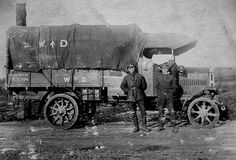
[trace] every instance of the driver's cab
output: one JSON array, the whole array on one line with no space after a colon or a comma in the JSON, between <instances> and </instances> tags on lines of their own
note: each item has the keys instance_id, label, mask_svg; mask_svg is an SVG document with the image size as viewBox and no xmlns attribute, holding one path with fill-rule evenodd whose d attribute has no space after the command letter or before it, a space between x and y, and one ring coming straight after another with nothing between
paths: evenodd
<instances>
[{"instance_id":1,"label":"driver's cab","mask_svg":"<svg viewBox=\"0 0 236 160\"><path fill-rule=\"evenodd\" d=\"M159 73L161 74L160 68L162 64L166 63L171 60L173 60L173 62L175 62L175 58L174 49L167 47L147 47L149 48L144 48L143 53L144 56L141 57L139 61L139 71L145 78L148 84L149 84L147 90L146 89L146 94L149 96L153 96L157 94L157 90L154 86L156 79L157 78L160 76ZM182 76L187 77L187 73L184 67L182 66L178 66L179 76Z\"/></svg>"},{"instance_id":2,"label":"driver's cab","mask_svg":"<svg viewBox=\"0 0 236 160\"><path fill-rule=\"evenodd\" d=\"M141 57L138 63L139 69L139 73L141 73L145 78L147 82L148 86L146 91L146 95L149 96L155 96L157 93L156 89L154 86L155 81L155 77L158 77L158 71L157 71L160 65L169 61L170 60L175 60L175 56L173 53L173 49L166 47L148 47L143 49L143 53L141 54L145 55Z\"/></svg>"},{"instance_id":3,"label":"driver's cab","mask_svg":"<svg viewBox=\"0 0 236 160\"><path fill-rule=\"evenodd\" d=\"M152 62L155 64L159 65L169 61L170 60L175 60L175 58L174 54L173 49L165 47L161 48L145 48L143 51L143 55L152 55Z\"/></svg>"}]
</instances>

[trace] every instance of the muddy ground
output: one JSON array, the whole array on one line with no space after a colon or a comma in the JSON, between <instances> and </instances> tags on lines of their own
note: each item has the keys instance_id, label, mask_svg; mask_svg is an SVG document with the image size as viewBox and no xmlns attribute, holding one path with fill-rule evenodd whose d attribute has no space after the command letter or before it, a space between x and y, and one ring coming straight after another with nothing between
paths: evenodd
<instances>
[{"instance_id":1,"label":"muddy ground","mask_svg":"<svg viewBox=\"0 0 236 160\"><path fill-rule=\"evenodd\" d=\"M101 123L95 126L78 128L67 130L56 129L51 126L44 120L36 120L32 121L24 121L0 122L0 159L3 160L33 159L54 160L60 159L65 160L88 159L136 159L157 159L200 160L221 160L223 159L232 160L236 159L236 120L227 121L211 129L199 129L188 125L180 126L179 133L172 133L170 127L166 126L165 130L161 132L156 132L156 121L148 122L149 127L152 128L152 132L146 133L141 131L137 133L132 133L132 123L127 121L121 121Z\"/></svg>"},{"instance_id":2,"label":"muddy ground","mask_svg":"<svg viewBox=\"0 0 236 160\"><path fill-rule=\"evenodd\" d=\"M55 129L44 120L13 121L7 122L0 122L0 160L31 160L35 159L44 160L64 160L91 159L95 160L102 159L124 159L139 160L139 159L182 160L236 160L236 105L235 92L227 93L222 96L223 101L229 106L231 114L230 120L218 123L213 129L200 129L184 123L179 123L179 133L172 133L171 128L166 125L166 129L160 132L156 132L157 127L157 113L152 111L148 112L148 127L153 130L148 133L141 131L137 133L132 133L133 124L132 124L129 110L125 106L109 107L101 107L97 112L97 126L76 127L73 129L67 130Z\"/></svg>"}]
</instances>

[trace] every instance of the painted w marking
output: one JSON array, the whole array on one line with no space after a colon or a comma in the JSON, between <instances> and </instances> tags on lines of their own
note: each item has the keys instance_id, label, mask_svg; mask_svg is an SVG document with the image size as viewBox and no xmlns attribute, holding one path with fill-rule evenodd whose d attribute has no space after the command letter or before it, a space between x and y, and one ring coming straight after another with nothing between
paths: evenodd
<instances>
[{"instance_id":1,"label":"painted w marking","mask_svg":"<svg viewBox=\"0 0 236 160\"><path fill-rule=\"evenodd\" d=\"M70 81L70 77L64 77L64 80L66 83Z\"/></svg>"}]
</instances>

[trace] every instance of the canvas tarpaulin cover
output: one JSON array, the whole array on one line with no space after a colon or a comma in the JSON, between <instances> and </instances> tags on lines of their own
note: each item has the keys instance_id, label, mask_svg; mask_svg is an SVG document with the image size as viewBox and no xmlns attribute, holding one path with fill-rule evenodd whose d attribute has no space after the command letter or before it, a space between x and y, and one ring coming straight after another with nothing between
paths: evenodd
<instances>
[{"instance_id":1,"label":"canvas tarpaulin cover","mask_svg":"<svg viewBox=\"0 0 236 160\"><path fill-rule=\"evenodd\" d=\"M86 25L72 24L74 25L62 26L51 26L29 27L24 27L16 26L12 27L7 31L8 41L7 58L8 60L7 65L8 69L11 69L23 71L33 71L37 72L43 69L74 69L72 68L81 69L101 69L124 70L128 64L137 62L143 48L142 31L135 25L114 26L92 25Z\"/></svg>"}]
</instances>

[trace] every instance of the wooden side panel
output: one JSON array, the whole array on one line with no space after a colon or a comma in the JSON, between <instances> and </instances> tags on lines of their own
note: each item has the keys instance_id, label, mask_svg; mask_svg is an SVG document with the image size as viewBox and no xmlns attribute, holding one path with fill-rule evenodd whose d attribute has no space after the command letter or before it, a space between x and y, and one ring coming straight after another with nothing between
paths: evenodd
<instances>
[{"instance_id":1,"label":"wooden side panel","mask_svg":"<svg viewBox=\"0 0 236 160\"><path fill-rule=\"evenodd\" d=\"M98 70L76 70L74 76L74 86L77 87L102 87L102 71Z\"/></svg>"},{"instance_id":2,"label":"wooden side panel","mask_svg":"<svg viewBox=\"0 0 236 160\"><path fill-rule=\"evenodd\" d=\"M76 70L74 76L74 83L75 87L107 87L108 91L108 97L114 96L118 94L123 95L123 91L120 89L120 85L123 79L123 78L126 74L127 73L117 71L109 70L104 71L98 70Z\"/></svg>"},{"instance_id":3,"label":"wooden side panel","mask_svg":"<svg viewBox=\"0 0 236 160\"><path fill-rule=\"evenodd\" d=\"M72 87L72 75L73 71L71 70L61 69L59 70L52 70L52 82L53 86L58 87Z\"/></svg>"},{"instance_id":4,"label":"wooden side panel","mask_svg":"<svg viewBox=\"0 0 236 160\"><path fill-rule=\"evenodd\" d=\"M48 87L52 85L52 86L59 87L71 87L72 85L72 70L67 71L67 70L62 69L60 70L44 70L43 73L26 72L16 71L10 71L9 75L8 86L11 87Z\"/></svg>"},{"instance_id":5,"label":"wooden side panel","mask_svg":"<svg viewBox=\"0 0 236 160\"><path fill-rule=\"evenodd\" d=\"M10 71L9 75L8 73L8 87L29 87L30 85L30 73L28 72L13 71Z\"/></svg>"},{"instance_id":6,"label":"wooden side panel","mask_svg":"<svg viewBox=\"0 0 236 160\"><path fill-rule=\"evenodd\" d=\"M46 87L50 86L50 71L48 70L44 70L43 73L33 73L32 71L31 76L31 87Z\"/></svg>"}]
</instances>

